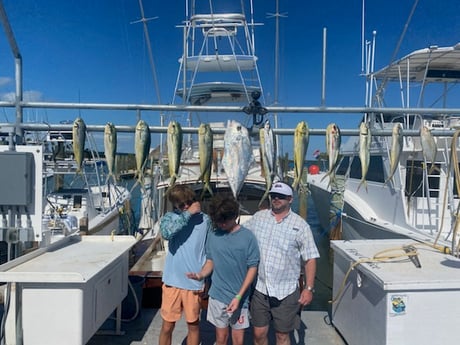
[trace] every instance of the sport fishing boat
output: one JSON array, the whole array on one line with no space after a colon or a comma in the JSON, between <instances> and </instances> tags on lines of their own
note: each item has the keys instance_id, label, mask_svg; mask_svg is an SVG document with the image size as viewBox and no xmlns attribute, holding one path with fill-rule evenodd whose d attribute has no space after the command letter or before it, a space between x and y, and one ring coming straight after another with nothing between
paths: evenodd
<instances>
[{"instance_id":1,"label":"sport fishing boat","mask_svg":"<svg viewBox=\"0 0 460 345\"><path fill-rule=\"evenodd\" d=\"M53 164L53 180L59 184L58 180L64 183L51 192L45 194L45 198L43 218L43 233L48 235L51 242L65 236L74 234L93 235L111 235L127 234L125 229L121 227L120 219L123 215L123 209L129 209L130 192L126 187L112 183L105 183L104 177L105 161L99 160L95 161L86 161L83 165L83 170L81 175L75 173L75 164L69 160Z\"/></svg>"},{"instance_id":2,"label":"sport fishing boat","mask_svg":"<svg viewBox=\"0 0 460 345\"><path fill-rule=\"evenodd\" d=\"M159 219L164 212L172 209L165 196L168 188L174 184L186 184L192 187L200 198L205 211L213 194L223 192L233 193L241 205L241 223L264 205L267 188L266 175L261 167L260 134L259 129L270 126L270 119L265 117L263 90L258 68L254 40L254 21L252 17L252 0L241 2L242 7L230 13L226 3L226 12L220 12L218 6L213 6L211 2L204 4L191 0L186 8L190 10L182 27L184 34L184 51L179 60L179 69L172 104L208 106L212 105L240 107L240 113L217 112L174 114L169 123L166 142L159 151L163 153L156 177L156 199L154 203L157 207ZM150 277L161 277L161 270L167 245L158 235L158 224L153 232L156 239L131 271L149 272Z\"/></svg>"},{"instance_id":3,"label":"sport fishing boat","mask_svg":"<svg viewBox=\"0 0 460 345\"><path fill-rule=\"evenodd\" d=\"M449 248L453 251L458 250L457 217L459 204L458 133L460 118L449 107L453 107L452 101L459 100L458 85L460 77L460 43L450 47L431 47L415 51L376 72L367 73L367 90L370 96L367 102L375 111L365 114L360 128L369 128L371 139L369 145L363 144L366 137L360 129L360 136L352 136L340 149L340 158L335 167L335 175L324 172L308 176L309 189L314 200L323 228L336 232L334 238L353 239L378 239L409 238ZM390 96L399 95L403 109L398 113L387 106ZM434 111L421 113L416 108L428 107ZM415 107L410 104L415 98L417 102ZM370 92L376 84L376 93Z\"/></svg>"}]
</instances>

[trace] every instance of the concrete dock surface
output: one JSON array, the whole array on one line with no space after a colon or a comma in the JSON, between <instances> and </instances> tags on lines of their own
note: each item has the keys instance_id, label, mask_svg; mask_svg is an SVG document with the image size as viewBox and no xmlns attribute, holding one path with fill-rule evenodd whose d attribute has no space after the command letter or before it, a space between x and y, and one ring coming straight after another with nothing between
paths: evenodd
<instances>
[{"instance_id":1,"label":"concrete dock surface","mask_svg":"<svg viewBox=\"0 0 460 345\"><path fill-rule=\"evenodd\" d=\"M119 335L110 334L115 328L115 322L113 322L113 326L103 331L96 333L87 344L92 345L151 345L158 344L158 341L162 320L158 309L150 308L143 308L139 316L134 321L121 323L121 330L123 334ZM304 310L301 315L302 322L299 330L294 332L291 336L291 344L306 345L346 345L346 343L341 337L337 331L330 323L327 311L316 311ZM200 325L202 345L213 345L215 341L215 329L213 325L206 321L206 311L203 310ZM173 345L186 345L187 328L185 322L182 318L176 325L172 342ZM245 334L245 344L253 344L252 335L252 330L250 327ZM275 344L274 332L270 332L269 339L269 344Z\"/></svg>"}]
</instances>

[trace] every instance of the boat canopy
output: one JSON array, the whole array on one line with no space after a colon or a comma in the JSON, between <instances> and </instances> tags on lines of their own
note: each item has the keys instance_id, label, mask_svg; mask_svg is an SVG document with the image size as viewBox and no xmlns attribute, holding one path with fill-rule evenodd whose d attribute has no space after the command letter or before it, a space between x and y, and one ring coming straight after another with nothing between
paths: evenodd
<instances>
[{"instance_id":1,"label":"boat canopy","mask_svg":"<svg viewBox=\"0 0 460 345\"><path fill-rule=\"evenodd\" d=\"M374 76L377 80L381 80L385 79L390 81L407 80L411 82L422 82L426 81L439 82L455 82L460 80L460 43L452 47L439 47L435 46L415 51L375 73Z\"/></svg>"},{"instance_id":2,"label":"boat canopy","mask_svg":"<svg viewBox=\"0 0 460 345\"><path fill-rule=\"evenodd\" d=\"M257 86L247 86L241 83L223 82L208 82L206 83L200 83L192 86L191 90L186 89L186 99L187 97L192 105L202 105L206 103L226 103L248 101L247 98L252 92L257 91L261 92L261 88ZM177 95L181 97L183 96L183 88L177 90Z\"/></svg>"},{"instance_id":3,"label":"boat canopy","mask_svg":"<svg viewBox=\"0 0 460 345\"><path fill-rule=\"evenodd\" d=\"M186 67L188 71L205 72L222 72L249 71L256 68L257 57L249 55L221 55L218 54L214 55L189 56L186 61ZM183 59L181 57L178 61L182 64Z\"/></svg>"}]
</instances>

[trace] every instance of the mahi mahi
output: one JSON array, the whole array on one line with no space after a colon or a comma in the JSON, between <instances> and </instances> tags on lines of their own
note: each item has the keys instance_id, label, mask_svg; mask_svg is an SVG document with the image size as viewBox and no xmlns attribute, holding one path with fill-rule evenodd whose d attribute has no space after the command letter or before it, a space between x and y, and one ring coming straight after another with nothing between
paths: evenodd
<instances>
[{"instance_id":1,"label":"mahi mahi","mask_svg":"<svg viewBox=\"0 0 460 345\"><path fill-rule=\"evenodd\" d=\"M389 175L385 182L386 183L391 180L392 180L395 173L400 160L400 156L403 146L402 123L397 123L393 126L392 135L392 145L390 153L390 170Z\"/></svg>"},{"instance_id":2,"label":"mahi mahi","mask_svg":"<svg viewBox=\"0 0 460 345\"><path fill-rule=\"evenodd\" d=\"M295 129L294 136L294 179L292 187L296 192L302 179L304 168L305 156L308 148L309 138L309 129L307 124L304 120L298 123Z\"/></svg>"},{"instance_id":3,"label":"mahi mahi","mask_svg":"<svg viewBox=\"0 0 460 345\"><path fill-rule=\"evenodd\" d=\"M173 186L178 176L182 149L183 134L181 126L177 121L171 120L168 126L167 135L168 163L169 167L170 180L169 187Z\"/></svg>"},{"instance_id":4,"label":"mahi mahi","mask_svg":"<svg viewBox=\"0 0 460 345\"><path fill-rule=\"evenodd\" d=\"M83 160L84 151L86 136L86 127L85 123L82 118L78 117L74 122L72 131L73 147L74 158L76 162L77 166L77 173L81 173L81 171Z\"/></svg>"},{"instance_id":5,"label":"mahi mahi","mask_svg":"<svg viewBox=\"0 0 460 345\"><path fill-rule=\"evenodd\" d=\"M369 166L370 158L371 133L369 129L368 123L363 121L360 125L359 146L359 156L361 164L361 171L362 175L360 183L358 186L357 190L358 192L362 184L365 186L367 193L367 185L366 178Z\"/></svg>"},{"instance_id":6,"label":"mahi mahi","mask_svg":"<svg viewBox=\"0 0 460 345\"><path fill-rule=\"evenodd\" d=\"M142 181L145 163L149 154L151 142L151 138L150 131L149 127L145 121L139 120L136 126L135 133L135 150L136 166L137 170L136 174L139 181Z\"/></svg>"},{"instance_id":7,"label":"mahi mahi","mask_svg":"<svg viewBox=\"0 0 460 345\"><path fill-rule=\"evenodd\" d=\"M266 190L259 203L259 209L268 196L272 185L272 183L280 179L279 178L276 173L277 154L276 151L276 138L271 128L269 120L267 120L264 125L259 131L261 163L262 163L263 172L266 183Z\"/></svg>"},{"instance_id":8,"label":"mahi mahi","mask_svg":"<svg viewBox=\"0 0 460 345\"><path fill-rule=\"evenodd\" d=\"M327 176L329 176L329 181L328 185L334 182L335 178L335 170L338 160L341 142L341 138L340 131L339 127L334 123L330 123L326 129L326 148L328 156L329 166L328 172L324 175L321 181Z\"/></svg>"},{"instance_id":9,"label":"mahi mahi","mask_svg":"<svg viewBox=\"0 0 460 345\"><path fill-rule=\"evenodd\" d=\"M115 164L117 145L117 134L115 126L110 122L108 122L105 127L104 132L104 152L108 169L107 182L111 176L115 183L116 178L115 177Z\"/></svg>"},{"instance_id":10,"label":"mahi mahi","mask_svg":"<svg viewBox=\"0 0 460 345\"><path fill-rule=\"evenodd\" d=\"M254 160L251 143L249 136L248 130L238 122L233 120L229 120L227 126L224 137L224 154L222 160L222 164L226 173L229 185L235 198L237 197L243 185L245 179Z\"/></svg>"},{"instance_id":11,"label":"mahi mahi","mask_svg":"<svg viewBox=\"0 0 460 345\"><path fill-rule=\"evenodd\" d=\"M198 132L199 160L200 158L200 176L198 180L203 182L202 199L207 190L212 196L213 194L210 184L211 170L212 166L213 152L213 135L212 130L209 124L202 123L199 127Z\"/></svg>"},{"instance_id":12,"label":"mahi mahi","mask_svg":"<svg viewBox=\"0 0 460 345\"><path fill-rule=\"evenodd\" d=\"M437 146L434 138L429 128L425 126L423 126L420 133L422 150L425 161L427 163L431 162L431 166L429 170L429 173L433 172L436 168L435 164L435 160L437 151Z\"/></svg>"}]
</instances>

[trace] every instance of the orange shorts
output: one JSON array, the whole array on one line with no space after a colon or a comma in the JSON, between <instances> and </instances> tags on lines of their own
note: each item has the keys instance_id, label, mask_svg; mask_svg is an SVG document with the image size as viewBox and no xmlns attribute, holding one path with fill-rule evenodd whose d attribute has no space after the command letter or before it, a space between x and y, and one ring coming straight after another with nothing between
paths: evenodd
<instances>
[{"instance_id":1,"label":"orange shorts","mask_svg":"<svg viewBox=\"0 0 460 345\"><path fill-rule=\"evenodd\" d=\"M161 315L164 320L170 322L177 322L181 317L183 311L184 313L186 322L190 324L199 320L201 305L201 296L200 298L201 291L195 291L182 289L162 284L162 294Z\"/></svg>"}]
</instances>

